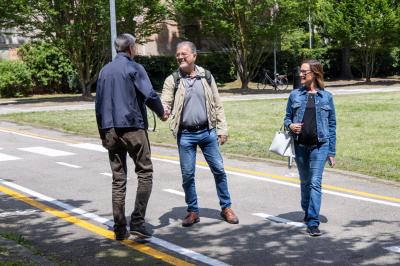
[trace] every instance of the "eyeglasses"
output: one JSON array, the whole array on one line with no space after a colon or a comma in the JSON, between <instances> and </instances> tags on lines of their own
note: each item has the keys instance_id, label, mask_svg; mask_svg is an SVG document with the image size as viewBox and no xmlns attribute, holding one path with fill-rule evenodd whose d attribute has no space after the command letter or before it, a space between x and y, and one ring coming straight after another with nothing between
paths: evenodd
<instances>
[{"instance_id":1,"label":"eyeglasses","mask_svg":"<svg viewBox=\"0 0 400 266\"><path fill-rule=\"evenodd\" d=\"M176 58L186 58L190 56L191 55L193 54L178 53L177 55L176 53Z\"/></svg>"},{"instance_id":2,"label":"eyeglasses","mask_svg":"<svg viewBox=\"0 0 400 266\"><path fill-rule=\"evenodd\" d=\"M300 70L300 73L306 75L310 73L312 73L312 71L310 70Z\"/></svg>"}]
</instances>

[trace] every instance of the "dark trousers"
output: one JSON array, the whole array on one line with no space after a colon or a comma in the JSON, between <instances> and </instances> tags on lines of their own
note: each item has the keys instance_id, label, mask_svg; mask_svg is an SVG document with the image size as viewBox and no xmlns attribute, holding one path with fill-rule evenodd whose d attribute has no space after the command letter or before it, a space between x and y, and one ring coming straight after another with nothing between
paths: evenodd
<instances>
[{"instance_id":1,"label":"dark trousers","mask_svg":"<svg viewBox=\"0 0 400 266\"><path fill-rule=\"evenodd\" d=\"M105 146L108 150L111 169L113 174L112 191L112 202L114 222L114 230L127 226L125 215L125 202L127 178L127 153L133 159L135 166L135 171L138 177L138 184L134 209L131 215L131 219L130 226L143 225L148 202L152 188L152 178L153 170L151 158L150 144L148 138L147 131L143 129L132 129L134 128L124 129L119 128L115 129L110 129L105 132Z\"/></svg>"}]
</instances>

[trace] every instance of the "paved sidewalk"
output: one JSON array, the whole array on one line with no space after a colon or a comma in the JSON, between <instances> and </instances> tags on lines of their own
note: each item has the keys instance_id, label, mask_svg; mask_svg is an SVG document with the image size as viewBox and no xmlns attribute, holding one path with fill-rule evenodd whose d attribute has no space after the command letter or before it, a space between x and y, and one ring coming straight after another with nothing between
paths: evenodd
<instances>
[{"instance_id":1,"label":"paved sidewalk","mask_svg":"<svg viewBox=\"0 0 400 266\"><path fill-rule=\"evenodd\" d=\"M81 110L94 109L94 98L82 100L81 97L62 96L57 97L26 99L0 99L0 115L9 113L26 112L52 111L61 110ZM371 83L366 83L363 81L352 80L354 81L340 81L326 82L327 90L332 92L335 95L372 93L381 92L400 92L400 81L393 79L377 80ZM240 93L239 91L222 89L220 92L222 101L235 101L250 100L273 99L282 99L287 98L291 90L280 93L269 89L263 90L251 89L249 93Z\"/></svg>"}]
</instances>

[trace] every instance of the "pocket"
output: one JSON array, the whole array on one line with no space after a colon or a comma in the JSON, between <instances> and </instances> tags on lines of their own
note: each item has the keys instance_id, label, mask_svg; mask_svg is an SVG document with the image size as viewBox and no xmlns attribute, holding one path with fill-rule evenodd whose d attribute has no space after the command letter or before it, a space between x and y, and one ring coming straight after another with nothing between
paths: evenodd
<instances>
[{"instance_id":1,"label":"pocket","mask_svg":"<svg viewBox=\"0 0 400 266\"><path fill-rule=\"evenodd\" d=\"M331 110L331 107L327 104L323 105L321 107L321 112L324 118L327 118L328 117Z\"/></svg>"},{"instance_id":2,"label":"pocket","mask_svg":"<svg viewBox=\"0 0 400 266\"><path fill-rule=\"evenodd\" d=\"M104 144L103 146L108 150L113 150L117 148L118 147L119 139L118 135L116 133L114 128L109 128L111 129L106 130L105 135L105 139Z\"/></svg>"},{"instance_id":3,"label":"pocket","mask_svg":"<svg viewBox=\"0 0 400 266\"><path fill-rule=\"evenodd\" d=\"M296 123L299 122L298 115L299 117L299 112L301 105L302 104L298 102L294 102L291 106L293 115L292 120L292 122Z\"/></svg>"}]
</instances>

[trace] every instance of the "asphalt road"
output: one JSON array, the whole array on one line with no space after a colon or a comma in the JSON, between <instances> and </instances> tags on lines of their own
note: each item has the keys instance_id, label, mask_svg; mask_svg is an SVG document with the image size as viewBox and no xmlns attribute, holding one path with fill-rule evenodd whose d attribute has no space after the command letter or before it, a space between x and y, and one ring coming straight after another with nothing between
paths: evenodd
<instances>
[{"instance_id":1,"label":"asphalt road","mask_svg":"<svg viewBox=\"0 0 400 266\"><path fill-rule=\"evenodd\" d=\"M111 174L106 153L101 147L98 140L76 136L60 132L0 122L0 229L17 232L31 241L43 252L72 265L138 265L171 264L182 265L186 263L216 265L318 265L325 264L348 265L400 265L400 185L395 183L363 178L327 171L324 176L324 190L321 214L323 236L316 238L309 237L301 221L303 217L300 206L300 194L296 169L288 170L286 166L265 161L255 161L224 158L234 210L240 218L240 225L231 225L221 220L213 178L199 153L196 184L201 210L201 222L189 228L183 228L180 224L186 212L176 149L151 147L155 173L153 191L148 208L147 221L155 236L149 242L138 244L132 240L121 243L112 240L111 185ZM128 217L133 207L137 183L133 163L130 161L126 211Z\"/></svg>"}]
</instances>

